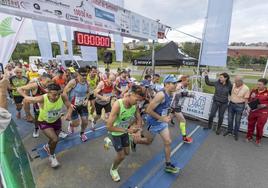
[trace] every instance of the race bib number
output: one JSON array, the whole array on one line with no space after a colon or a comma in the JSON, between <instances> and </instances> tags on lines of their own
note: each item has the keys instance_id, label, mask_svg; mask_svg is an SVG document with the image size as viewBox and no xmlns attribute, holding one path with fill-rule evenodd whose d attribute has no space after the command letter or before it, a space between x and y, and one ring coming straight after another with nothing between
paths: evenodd
<instances>
[{"instance_id":1,"label":"race bib number","mask_svg":"<svg viewBox=\"0 0 268 188\"><path fill-rule=\"evenodd\" d=\"M114 94L110 93L106 93L102 95L106 97L110 97Z\"/></svg>"},{"instance_id":2,"label":"race bib number","mask_svg":"<svg viewBox=\"0 0 268 188\"><path fill-rule=\"evenodd\" d=\"M79 106L83 105L84 101L85 101L85 97L75 97L75 101L74 105L77 106Z\"/></svg>"},{"instance_id":3,"label":"race bib number","mask_svg":"<svg viewBox=\"0 0 268 188\"><path fill-rule=\"evenodd\" d=\"M134 123L135 119L134 117L131 118L125 121L120 122L120 124L116 127L125 128L126 129L127 128L132 124Z\"/></svg>"},{"instance_id":4,"label":"race bib number","mask_svg":"<svg viewBox=\"0 0 268 188\"><path fill-rule=\"evenodd\" d=\"M161 114L161 116L167 116L168 114L168 109L164 109Z\"/></svg>"},{"instance_id":5,"label":"race bib number","mask_svg":"<svg viewBox=\"0 0 268 188\"><path fill-rule=\"evenodd\" d=\"M61 109L57 110L48 111L48 120L51 121L56 120L60 118L60 115Z\"/></svg>"}]
</instances>

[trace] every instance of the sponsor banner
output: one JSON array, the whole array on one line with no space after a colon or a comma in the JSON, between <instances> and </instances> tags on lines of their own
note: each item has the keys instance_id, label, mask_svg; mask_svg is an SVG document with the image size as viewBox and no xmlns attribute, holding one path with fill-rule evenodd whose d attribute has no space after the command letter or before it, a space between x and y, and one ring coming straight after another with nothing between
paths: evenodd
<instances>
[{"instance_id":1,"label":"sponsor banner","mask_svg":"<svg viewBox=\"0 0 268 188\"><path fill-rule=\"evenodd\" d=\"M119 6L103 0L28 0L0 0L0 12L6 13L29 18L41 21L50 22L84 29L101 32L106 32L142 39L157 39L158 27L158 22L127 10L121 7L123 4L120 0Z\"/></svg>"},{"instance_id":2,"label":"sponsor banner","mask_svg":"<svg viewBox=\"0 0 268 188\"><path fill-rule=\"evenodd\" d=\"M157 36L158 34L158 39L164 39L165 37L165 35L167 27L164 25L160 23L158 23L158 31Z\"/></svg>"},{"instance_id":3,"label":"sponsor banner","mask_svg":"<svg viewBox=\"0 0 268 188\"><path fill-rule=\"evenodd\" d=\"M158 27L158 23L156 22L157 21L151 20L140 15L135 13L131 12L130 18L131 24L131 29L130 33L135 35L141 38L150 38L156 40L157 38ZM145 37L148 36L150 37Z\"/></svg>"},{"instance_id":4,"label":"sponsor banner","mask_svg":"<svg viewBox=\"0 0 268 188\"><path fill-rule=\"evenodd\" d=\"M3 63L3 65L7 64L17 44L19 37L20 34L23 29L22 30L24 23L24 19L9 15L0 13L0 42L1 46L0 55L0 63ZM16 2L15 0L12 5L11 1L9 5L11 6L11 5L15 7L18 5ZM8 1L5 1L5 3L8 3Z\"/></svg>"},{"instance_id":5,"label":"sponsor banner","mask_svg":"<svg viewBox=\"0 0 268 188\"><path fill-rule=\"evenodd\" d=\"M226 0L224 1L220 0L210 0L209 3L208 8L207 21L205 26L203 39L201 59L200 65L221 66L225 67L227 59L227 52L229 37L231 23L233 0Z\"/></svg>"},{"instance_id":6,"label":"sponsor banner","mask_svg":"<svg viewBox=\"0 0 268 188\"><path fill-rule=\"evenodd\" d=\"M50 37L48 26L48 24L47 22L43 22L35 20L32 20L33 27L35 32L38 43L39 48L42 58L42 62L45 63L47 62L53 58L52 53L52 49ZM43 29L40 29L41 28Z\"/></svg>"},{"instance_id":7,"label":"sponsor banner","mask_svg":"<svg viewBox=\"0 0 268 188\"><path fill-rule=\"evenodd\" d=\"M195 93L195 97L193 98L185 98L183 105L182 112L186 114L191 116L200 118L208 120L213 100L213 95L211 94L199 92L193 92ZM247 131L248 119L247 114L246 116L244 112L241 121L240 130L245 132ZM224 115L223 126L226 127L227 127L228 123L228 111L227 109ZM267 138L268 136L268 122L267 122L264 128L264 134ZM218 118L217 116L214 118L214 122L217 122Z\"/></svg>"}]
</instances>

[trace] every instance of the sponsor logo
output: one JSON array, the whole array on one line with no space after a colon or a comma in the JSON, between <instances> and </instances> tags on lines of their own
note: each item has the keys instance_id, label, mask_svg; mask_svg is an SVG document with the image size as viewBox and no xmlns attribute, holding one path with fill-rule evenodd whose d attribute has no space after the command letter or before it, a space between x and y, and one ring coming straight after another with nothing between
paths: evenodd
<instances>
[{"instance_id":1,"label":"sponsor logo","mask_svg":"<svg viewBox=\"0 0 268 188\"><path fill-rule=\"evenodd\" d=\"M58 10L54 10L54 14L58 16L62 16L62 11Z\"/></svg>"},{"instance_id":2,"label":"sponsor logo","mask_svg":"<svg viewBox=\"0 0 268 188\"><path fill-rule=\"evenodd\" d=\"M63 3L59 1L51 0L39 0L39 2L42 2L54 5L55 6L63 7L66 8L70 8L70 5Z\"/></svg>"},{"instance_id":3,"label":"sponsor logo","mask_svg":"<svg viewBox=\"0 0 268 188\"><path fill-rule=\"evenodd\" d=\"M55 15L59 17L62 17L62 11L58 10L54 10L54 11L46 9L42 11L50 14Z\"/></svg>"},{"instance_id":4,"label":"sponsor logo","mask_svg":"<svg viewBox=\"0 0 268 188\"><path fill-rule=\"evenodd\" d=\"M0 0L0 5L8 6L14 8L20 8L20 4L18 0Z\"/></svg>"},{"instance_id":5,"label":"sponsor logo","mask_svg":"<svg viewBox=\"0 0 268 188\"><path fill-rule=\"evenodd\" d=\"M40 10L41 8L39 4L35 3L34 2L33 6L36 10Z\"/></svg>"},{"instance_id":6,"label":"sponsor logo","mask_svg":"<svg viewBox=\"0 0 268 188\"><path fill-rule=\"evenodd\" d=\"M204 113L205 108L206 104L206 97L204 96L196 96L196 97L189 100L187 108L187 112L192 113L199 115L203 115Z\"/></svg>"},{"instance_id":7,"label":"sponsor logo","mask_svg":"<svg viewBox=\"0 0 268 188\"><path fill-rule=\"evenodd\" d=\"M104 25L100 22L95 22L95 26L103 27L102 26Z\"/></svg>"},{"instance_id":8,"label":"sponsor logo","mask_svg":"<svg viewBox=\"0 0 268 188\"><path fill-rule=\"evenodd\" d=\"M12 29L11 27L12 21L12 17L8 17L3 20L2 21L0 24L0 35L2 38L6 37L15 33Z\"/></svg>"},{"instance_id":9,"label":"sponsor logo","mask_svg":"<svg viewBox=\"0 0 268 188\"><path fill-rule=\"evenodd\" d=\"M76 8L73 10L74 14L75 15L80 17L92 19L92 15L84 9L85 10L83 10L79 8Z\"/></svg>"},{"instance_id":10,"label":"sponsor logo","mask_svg":"<svg viewBox=\"0 0 268 188\"><path fill-rule=\"evenodd\" d=\"M30 2L22 1L21 0L20 5L22 8L27 10L32 8L32 4Z\"/></svg>"},{"instance_id":11,"label":"sponsor logo","mask_svg":"<svg viewBox=\"0 0 268 188\"><path fill-rule=\"evenodd\" d=\"M71 20L79 21L79 17L74 15L68 14L67 12L66 17L66 19Z\"/></svg>"}]
</instances>

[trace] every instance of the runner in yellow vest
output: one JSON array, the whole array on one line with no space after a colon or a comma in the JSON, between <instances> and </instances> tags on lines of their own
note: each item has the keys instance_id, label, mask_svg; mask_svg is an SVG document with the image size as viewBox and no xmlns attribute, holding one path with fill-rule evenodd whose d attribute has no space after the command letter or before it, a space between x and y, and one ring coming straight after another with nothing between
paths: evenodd
<instances>
[{"instance_id":1,"label":"runner in yellow vest","mask_svg":"<svg viewBox=\"0 0 268 188\"><path fill-rule=\"evenodd\" d=\"M39 107L40 107L39 111L38 122L40 128L49 140L47 144L43 146L44 150L48 153L49 157L50 164L52 168L55 168L59 166L59 162L57 161L56 156L54 152L58 142L58 134L60 133L61 129L61 112L63 108L64 104L67 107L68 111L65 117L65 119L70 120L70 117L73 110L71 104L68 100L67 96L63 94L61 94L61 88L59 85L55 84L51 84L47 86L48 92L48 93L40 96L32 97L26 96L25 99L28 103L39 103Z\"/></svg>"}]
</instances>

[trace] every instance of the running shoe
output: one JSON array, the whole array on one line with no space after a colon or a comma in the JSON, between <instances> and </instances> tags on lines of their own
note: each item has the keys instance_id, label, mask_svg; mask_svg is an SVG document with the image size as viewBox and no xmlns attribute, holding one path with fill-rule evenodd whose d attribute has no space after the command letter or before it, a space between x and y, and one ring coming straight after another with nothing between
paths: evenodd
<instances>
[{"instance_id":1,"label":"running shoe","mask_svg":"<svg viewBox=\"0 0 268 188\"><path fill-rule=\"evenodd\" d=\"M166 163L165 171L169 173L175 174L179 173L180 169L179 168L174 166L173 164L169 163L167 165Z\"/></svg>"},{"instance_id":2,"label":"running shoe","mask_svg":"<svg viewBox=\"0 0 268 188\"><path fill-rule=\"evenodd\" d=\"M46 154L50 156L50 149L48 144L45 144L43 147L43 149L48 153Z\"/></svg>"},{"instance_id":3,"label":"running shoe","mask_svg":"<svg viewBox=\"0 0 268 188\"><path fill-rule=\"evenodd\" d=\"M52 168L55 168L59 166L60 164L57 159L55 153L54 155L50 155L49 158L50 164Z\"/></svg>"},{"instance_id":4,"label":"running shoe","mask_svg":"<svg viewBox=\"0 0 268 188\"><path fill-rule=\"evenodd\" d=\"M68 128L68 132L69 134L73 134L74 132L74 127L71 126L71 122L69 122Z\"/></svg>"},{"instance_id":5,"label":"running shoe","mask_svg":"<svg viewBox=\"0 0 268 188\"><path fill-rule=\"evenodd\" d=\"M114 169L113 171L113 164L110 169L110 174L113 180L113 181L118 182L120 181L120 177L118 171L118 169Z\"/></svg>"},{"instance_id":6,"label":"running shoe","mask_svg":"<svg viewBox=\"0 0 268 188\"><path fill-rule=\"evenodd\" d=\"M39 137L39 129L37 128L35 128L33 132L33 138L35 138Z\"/></svg>"},{"instance_id":7,"label":"running shoe","mask_svg":"<svg viewBox=\"0 0 268 188\"><path fill-rule=\"evenodd\" d=\"M65 138L69 135L65 132L61 130L60 134L59 132L59 137L64 139Z\"/></svg>"},{"instance_id":8,"label":"running shoe","mask_svg":"<svg viewBox=\"0 0 268 188\"><path fill-rule=\"evenodd\" d=\"M81 133L83 134L80 134L80 137L82 142L86 142L88 139L85 133Z\"/></svg>"},{"instance_id":9,"label":"running shoe","mask_svg":"<svg viewBox=\"0 0 268 188\"><path fill-rule=\"evenodd\" d=\"M184 136L183 138L183 142L189 144L191 144L193 141L194 140L190 137Z\"/></svg>"}]
</instances>

